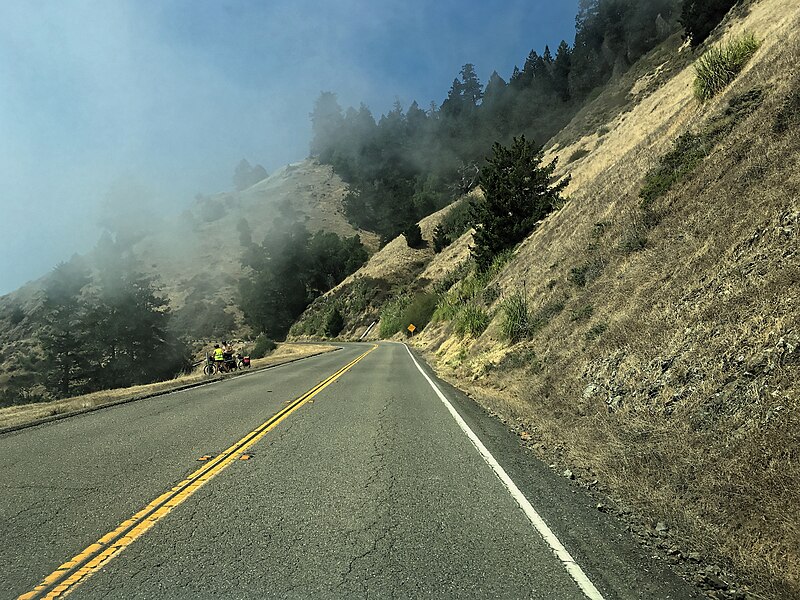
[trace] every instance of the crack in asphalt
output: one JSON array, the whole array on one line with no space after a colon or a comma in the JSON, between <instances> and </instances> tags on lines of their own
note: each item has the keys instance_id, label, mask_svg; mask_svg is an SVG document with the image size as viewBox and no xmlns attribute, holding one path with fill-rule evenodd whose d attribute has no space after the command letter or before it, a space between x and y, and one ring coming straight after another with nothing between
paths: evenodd
<instances>
[{"instance_id":1,"label":"crack in asphalt","mask_svg":"<svg viewBox=\"0 0 800 600\"><path fill-rule=\"evenodd\" d=\"M355 582L364 596L369 596L368 580L364 576L353 582L355 572L366 570L373 578L379 569L370 567L379 567L391 554L395 545L394 531L399 526L393 520L392 506L395 500L395 491L396 479L386 462L386 457L396 443L395 430L387 420L386 415L392 403L390 399L379 411L373 451L369 459L368 465L372 473L365 482L364 489L369 494L363 501L358 509L361 514L366 514L368 508L372 505L373 518L365 526L345 532L346 538L352 538L360 534L366 534L367 538L372 538L370 546L350 559L346 570L341 575L341 579L334 589L339 590L345 586L352 588ZM391 589L391 598L395 592Z\"/></svg>"}]
</instances>

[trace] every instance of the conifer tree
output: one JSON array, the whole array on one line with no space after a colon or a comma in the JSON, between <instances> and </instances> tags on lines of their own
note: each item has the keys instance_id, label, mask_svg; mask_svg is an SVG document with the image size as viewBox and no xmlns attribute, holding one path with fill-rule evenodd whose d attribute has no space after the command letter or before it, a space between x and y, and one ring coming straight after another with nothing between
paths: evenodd
<instances>
[{"instance_id":1,"label":"conifer tree","mask_svg":"<svg viewBox=\"0 0 800 600\"><path fill-rule=\"evenodd\" d=\"M70 261L56 266L45 284L42 307L44 312L43 319L44 326L40 335L40 340L47 370L45 374L45 384L49 391L57 397L65 397L80 389L86 378L88 359L85 352L87 337L86 332L81 323L86 314L86 307L81 294L90 281L89 270L80 258L74 257Z\"/></svg>"},{"instance_id":2,"label":"conifer tree","mask_svg":"<svg viewBox=\"0 0 800 600\"><path fill-rule=\"evenodd\" d=\"M569 182L568 178L556 184L550 184L556 165L556 160L542 166L543 153L522 136L514 138L510 147L504 147L496 142L493 147L493 156L488 159L488 165L482 170L481 183L485 196L483 200L472 201L472 217L475 223L474 246L470 249L480 270L486 270L499 253L523 241L534 229L537 223L563 202L560 194Z\"/></svg>"}]
</instances>

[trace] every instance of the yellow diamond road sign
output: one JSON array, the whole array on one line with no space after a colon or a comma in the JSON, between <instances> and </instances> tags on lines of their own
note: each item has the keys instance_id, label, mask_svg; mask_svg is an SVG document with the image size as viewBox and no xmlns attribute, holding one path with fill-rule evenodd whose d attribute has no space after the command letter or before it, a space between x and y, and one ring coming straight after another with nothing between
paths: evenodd
<instances>
[{"instance_id":1,"label":"yellow diamond road sign","mask_svg":"<svg viewBox=\"0 0 800 600\"><path fill-rule=\"evenodd\" d=\"M408 328L407 326L408 331L412 333L416 330L416 326L413 324L409 324Z\"/></svg>"}]
</instances>

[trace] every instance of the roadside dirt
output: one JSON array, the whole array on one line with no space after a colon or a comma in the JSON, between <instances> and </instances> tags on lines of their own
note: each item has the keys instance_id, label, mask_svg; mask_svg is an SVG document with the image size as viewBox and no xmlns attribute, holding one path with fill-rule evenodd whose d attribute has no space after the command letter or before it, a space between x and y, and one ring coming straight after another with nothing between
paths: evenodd
<instances>
[{"instance_id":1,"label":"roadside dirt","mask_svg":"<svg viewBox=\"0 0 800 600\"><path fill-rule=\"evenodd\" d=\"M44 421L56 417L153 396L218 378L235 377L237 373L210 377L203 374L201 364L192 374L186 375L167 381L133 387L99 391L89 394L50 402L8 407L0 409L0 432L6 429ZM335 350L335 346L327 345L282 343L270 356L253 360L250 372L272 367L292 361Z\"/></svg>"}]
</instances>

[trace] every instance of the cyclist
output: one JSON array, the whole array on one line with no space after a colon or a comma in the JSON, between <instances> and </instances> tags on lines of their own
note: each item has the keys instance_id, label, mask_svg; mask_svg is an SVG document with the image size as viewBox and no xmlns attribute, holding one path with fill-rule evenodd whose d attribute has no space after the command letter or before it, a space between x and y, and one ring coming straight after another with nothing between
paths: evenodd
<instances>
[{"instance_id":1,"label":"cyclist","mask_svg":"<svg viewBox=\"0 0 800 600\"><path fill-rule=\"evenodd\" d=\"M224 366L224 354L222 349L219 344L215 344L213 355L213 359L219 371L222 371Z\"/></svg>"}]
</instances>

